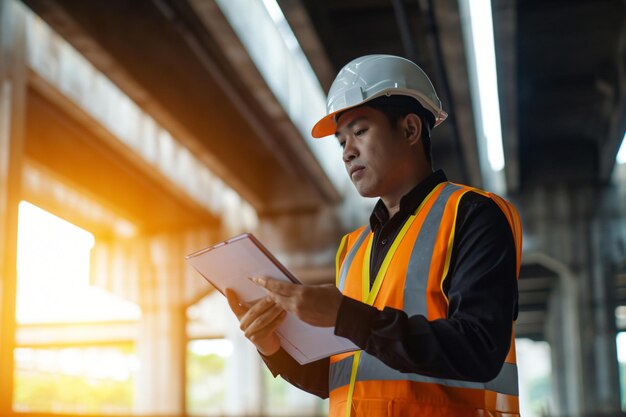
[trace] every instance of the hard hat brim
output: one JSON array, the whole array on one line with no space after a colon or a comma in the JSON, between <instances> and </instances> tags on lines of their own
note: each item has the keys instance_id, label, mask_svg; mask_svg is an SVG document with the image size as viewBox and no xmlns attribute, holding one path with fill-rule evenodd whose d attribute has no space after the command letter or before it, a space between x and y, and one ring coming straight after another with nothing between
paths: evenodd
<instances>
[{"instance_id":1,"label":"hard hat brim","mask_svg":"<svg viewBox=\"0 0 626 417\"><path fill-rule=\"evenodd\" d=\"M311 134L313 138L322 138L336 133L337 127L335 118L338 114L363 105L372 100L385 94L379 93L360 102L356 104L342 108L331 113L325 116L321 119L314 125L312 129Z\"/></svg>"},{"instance_id":2,"label":"hard hat brim","mask_svg":"<svg viewBox=\"0 0 626 417\"><path fill-rule=\"evenodd\" d=\"M336 128L335 115L339 112L335 112L326 116L321 119L314 125L312 129L311 134L313 138L322 138L336 133Z\"/></svg>"},{"instance_id":3,"label":"hard hat brim","mask_svg":"<svg viewBox=\"0 0 626 417\"><path fill-rule=\"evenodd\" d=\"M337 126L335 118L337 114L364 105L368 102L383 95L387 95L387 91L383 91L357 104L340 109L325 116L318 121L313 127L311 132L312 138L322 138L336 133ZM437 109L428 99L418 94L398 94L397 89L394 95L406 95L415 98L426 110L431 112L435 118L435 123L433 127L436 127L444 121L449 115L441 109Z\"/></svg>"}]
</instances>

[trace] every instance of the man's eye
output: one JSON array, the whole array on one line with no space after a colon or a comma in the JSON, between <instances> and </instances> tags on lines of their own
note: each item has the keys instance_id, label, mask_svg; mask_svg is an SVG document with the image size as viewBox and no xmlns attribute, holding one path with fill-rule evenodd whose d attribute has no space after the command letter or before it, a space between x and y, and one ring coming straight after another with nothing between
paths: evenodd
<instances>
[{"instance_id":1,"label":"man's eye","mask_svg":"<svg viewBox=\"0 0 626 417\"><path fill-rule=\"evenodd\" d=\"M342 149L345 148L345 141L341 141L340 143L339 141L339 145Z\"/></svg>"},{"instance_id":2,"label":"man's eye","mask_svg":"<svg viewBox=\"0 0 626 417\"><path fill-rule=\"evenodd\" d=\"M356 136L360 136L366 132L367 130L368 129L365 128L357 130L354 134Z\"/></svg>"}]
</instances>

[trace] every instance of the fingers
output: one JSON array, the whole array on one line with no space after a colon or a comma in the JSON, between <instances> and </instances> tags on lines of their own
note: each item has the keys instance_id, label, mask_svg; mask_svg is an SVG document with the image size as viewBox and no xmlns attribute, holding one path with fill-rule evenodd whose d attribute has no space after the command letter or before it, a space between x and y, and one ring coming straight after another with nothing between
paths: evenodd
<instances>
[{"instance_id":1,"label":"fingers","mask_svg":"<svg viewBox=\"0 0 626 417\"><path fill-rule=\"evenodd\" d=\"M265 277L251 277L250 279L255 283L265 288L272 293L285 296L291 296L302 285L294 284L278 280Z\"/></svg>"},{"instance_id":2,"label":"fingers","mask_svg":"<svg viewBox=\"0 0 626 417\"><path fill-rule=\"evenodd\" d=\"M244 334L257 348L263 354L270 355L276 352L280 347L280 341L275 331L285 318L288 313L277 304L268 296L260 300L247 303L241 303L236 293L230 289L226 289L225 294L231 309L236 315L240 323L240 327Z\"/></svg>"},{"instance_id":3,"label":"fingers","mask_svg":"<svg viewBox=\"0 0 626 417\"><path fill-rule=\"evenodd\" d=\"M256 284L263 287L268 290L270 299L287 311L295 312L297 300L301 299L302 294L306 286L302 285L293 284L265 277L251 277L250 279Z\"/></svg>"},{"instance_id":4,"label":"fingers","mask_svg":"<svg viewBox=\"0 0 626 417\"><path fill-rule=\"evenodd\" d=\"M329 327L334 325L341 301L343 297L340 291L333 285L298 285L280 282L266 278L254 280L269 290L269 296L274 302L285 310L296 315L301 320L312 325L322 327Z\"/></svg>"},{"instance_id":5,"label":"fingers","mask_svg":"<svg viewBox=\"0 0 626 417\"><path fill-rule=\"evenodd\" d=\"M249 325L244 331L244 335L253 342L266 337L278 327L286 315L286 311L276 305L269 309L261 316L260 316Z\"/></svg>"},{"instance_id":6,"label":"fingers","mask_svg":"<svg viewBox=\"0 0 626 417\"><path fill-rule=\"evenodd\" d=\"M260 329L268 325L271 320L275 319L280 312L284 310L273 300L271 295L258 301L251 305L241 303L235 291L227 288L225 291L226 298L231 309L235 314L240 322L240 328L245 332L250 326L254 324L252 331L256 332ZM258 319L259 323L255 323Z\"/></svg>"},{"instance_id":7,"label":"fingers","mask_svg":"<svg viewBox=\"0 0 626 417\"><path fill-rule=\"evenodd\" d=\"M244 331L256 320L270 309L277 306L268 296L253 305L240 320L240 329Z\"/></svg>"},{"instance_id":8,"label":"fingers","mask_svg":"<svg viewBox=\"0 0 626 417\"><path fill-rule=\"evenodd\" d=\"M282 323L287 316L287 312L283 309L278 316L264 327L260 329L254 333L250 332L249 340L256 344L260 341L269 337Z\"/></svg>"}]
</instances>

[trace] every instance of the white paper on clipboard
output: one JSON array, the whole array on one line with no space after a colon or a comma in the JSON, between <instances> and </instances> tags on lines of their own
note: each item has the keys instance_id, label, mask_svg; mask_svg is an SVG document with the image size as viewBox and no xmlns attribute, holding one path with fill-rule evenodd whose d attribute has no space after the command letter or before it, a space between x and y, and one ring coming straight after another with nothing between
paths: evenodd
<instances>
[{"instance_id":1,"label":"white paper on clipboard","mask_svg":"<svg viewBox=\"0 0 626 417\"><path fill-rule=\"evenodd\" d=\"M237 292L240 300L244 302L251 302L266 296L267 291L249 280L251 276L264 276L290 282L299 283L271 254L252 234L243 234L186 256L186 260L210 283L224 295L226 288L230 288ZM301 364L304 364L336 354L360 349L348 339L334 335L334 327L315 327L303 322L291 313L288 313L284 321L277 330L281 343L282 348Z\"/></svg>"}]
</instances>

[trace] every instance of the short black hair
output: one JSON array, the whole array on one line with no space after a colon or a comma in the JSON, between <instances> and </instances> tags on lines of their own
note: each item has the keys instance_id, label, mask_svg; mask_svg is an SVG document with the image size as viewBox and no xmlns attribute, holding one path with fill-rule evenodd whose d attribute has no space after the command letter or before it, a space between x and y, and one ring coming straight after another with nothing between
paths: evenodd
<instances>
[{"instance_id":1,"label":"short black hair","mask_svg":"<svg viewBox=\"0 0 626 417\"><path fill-rule=\"evenodd\" d=\"M435 118L433 114L424 108L418 100L412 97L404 95L391 95L389 96L381 96L363 104L363 106L367 106L380 111L386 116L392 128L397 127L397 121L409 114L416 114L420 119L422 123L422 129L421 136L424 153L428 163L432 165L432 155L430 131L434 126L435 122Z\"/></svg>"}]
</instances>

